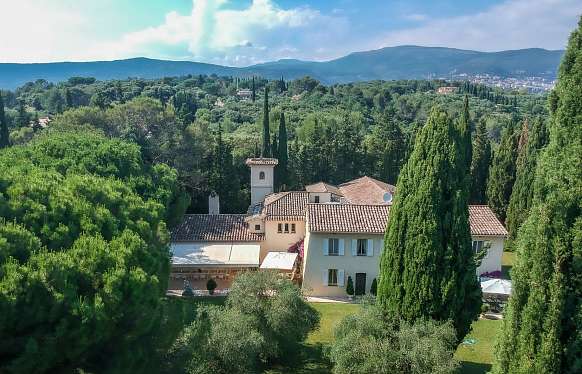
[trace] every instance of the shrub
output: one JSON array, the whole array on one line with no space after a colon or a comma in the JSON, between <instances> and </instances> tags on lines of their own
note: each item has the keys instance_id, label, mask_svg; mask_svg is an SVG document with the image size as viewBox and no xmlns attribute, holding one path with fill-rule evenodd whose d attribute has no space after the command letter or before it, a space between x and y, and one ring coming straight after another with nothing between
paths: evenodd
<instances>
[{"instance_id":1,"label":"shrub","mask_svg":"<svg viewBox=\"0 0 582 374\"><path fill-rule=\"evenodd\" d=\"M216 281L212 278L210 278L207 282L206 286L208 291L210 295L213 295L214 293L215 288L216 290L217 285Z\"/></svg>"},{"instance_id":2,"label":"shrub","mask_svg":"<svg viewBox=\"0 0 582 374\"><path fill-rule=\"evenodd\" d=\"M485 303L484 302L481 306L481 313L487 313L490 309L490 308L489 304Z\"/></svg>"},{"instance_id":3,"label":"shrub","mask_svg":"<svg viewBox=\"0 0 582 374\"><path fill-rule=\"evenodd\" d=\"M376 296L377 292L377 280L375 277L372 282L370 291L371 295Z\"/></svg>"},{"instance_id":4,"label":"shrub","mask_svg":"<svg viewBox=\"0 0 582 374\"><path fill-rule=\"evenodd\" d=\"M350 315L343 319L335 330L335 340L329 352L330 359L334 365L334 373L401 373L405 374L436 373L452 373L458 368L458 363L454 360L453 355L455 349L456 333L450 322L440 324L431 320L422 321L412 324L395 319L385 317L378 307L366 304L358 314Z\"/></svg>"},{"instance_id":5,"label":"shrub","mask_svg":"<svg viewBox=\"0 0 582 374\"><path fill-rule=\"evenodd\" d=\"M348 276L346 290L347 295L352 296L354 295L354 288L352 278L351 276Z\"/></svg>"},{"instance_id":6,"label":"shrub","mask_svg":"<svg viewBox=\"0 0 582 374\"><path fill-rule=\"evenodd\" d=\"M189 282L185 281L182 293L182 296L187 297L193 297L194 295L193 289L192 288Z\"/></svg>"},{"instance_id":7,"label":"shrub","mask_svg":"<svg viewBox=\"0 0 582 374\"><path fill-rule=\"evenodd\" d=\"M244 273L238 276L232 286L227 301L227 307L237 310L244 314L255 316L259 321L264 321L259 327L263 335L269 343L268 348L263 352L264 358L270 361L285 358L289 358L299 350L300 345L307 337L308 333L319 325L319 313L305 301L300 289L289 280L281 277L275 272L260 271Z\"/></svg>"},{"instance_id":8,"label":"shrub","mask_svg":"<svg viewBox=\"0 0 582 374\"><path fill-rule=\"evenodd\" d=\"M300 290L287 279L280 278L276 273L266 272L249 272L238 276L233 284L225 307L209 306L203 307L198 311L195 321L184 330L166 355L166 372L184 372L192 374L213 373L251 373L261 371L266 365L283 358L292 358L310 331L317 327L320 315L304 299Z\"/></svg>"}]
</instances>

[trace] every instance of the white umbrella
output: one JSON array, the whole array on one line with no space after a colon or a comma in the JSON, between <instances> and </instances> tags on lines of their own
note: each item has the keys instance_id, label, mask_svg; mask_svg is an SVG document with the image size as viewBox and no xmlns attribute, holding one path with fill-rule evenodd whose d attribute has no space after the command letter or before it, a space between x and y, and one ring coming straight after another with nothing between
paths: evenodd
<instances>
[{"instance_id":1,"label":"white umbrella","mask_svg":"<svg viewBox=\"0 0 582 374\"><path fill-rule=\"evenodd\" d=\"M483 294L485 294L511 295L512 285L510 280L498 279L491 279L486 281L481 282L481 286Z\"/></svg>"}]
</instances>

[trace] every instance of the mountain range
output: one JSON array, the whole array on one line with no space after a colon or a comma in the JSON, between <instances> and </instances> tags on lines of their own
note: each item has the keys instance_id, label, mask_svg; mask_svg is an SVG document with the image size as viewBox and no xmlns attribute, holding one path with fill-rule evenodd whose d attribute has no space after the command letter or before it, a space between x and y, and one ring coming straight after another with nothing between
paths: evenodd
<instances>
[{"instance_id":1,"label":"mountain range","mask_svg":"<svg viewBox=\"0 0 582 374\"><path fill-rule=\"evenodd\" d=\"M246 77L256 75L271 79L294 79L308 75L326 84L371 80L422 79L429 77L447 77L452 73L474 75L486 73L503 77L515 77L534 76L552 79L556 76L559 63L564 51L535 48L494 52L484 52L440 47L398 46L363 52L356 52L334 60L320 62L286 59L243 67L233 67L187 61L174 61L138 58L110 61L38 63L0 63L0 88L13 89L27 82L42 79L54 82L63 81L73 76L94 77L100 80L123 79L130 77L153 78L199 74Z\"/></svg>"}]
</instances>

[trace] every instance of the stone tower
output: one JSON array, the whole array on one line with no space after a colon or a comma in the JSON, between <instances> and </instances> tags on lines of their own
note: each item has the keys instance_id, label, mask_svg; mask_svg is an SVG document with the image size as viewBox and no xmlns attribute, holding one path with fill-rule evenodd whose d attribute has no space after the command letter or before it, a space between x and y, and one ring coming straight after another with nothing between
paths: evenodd
<instances>
[{"instance_id":1,"label":"stone tower","mask_svg":"<svg viewBox=\"0 0 582 374\"><path fill-rule=\"evenodd\" d=\"M278 160L273 158L250 158L246 160L246 165L250 167L251 171L251 206L264 200L265 196L266 196L274 191L274 167L278 164Z\"/></svg>"}]
</instances>

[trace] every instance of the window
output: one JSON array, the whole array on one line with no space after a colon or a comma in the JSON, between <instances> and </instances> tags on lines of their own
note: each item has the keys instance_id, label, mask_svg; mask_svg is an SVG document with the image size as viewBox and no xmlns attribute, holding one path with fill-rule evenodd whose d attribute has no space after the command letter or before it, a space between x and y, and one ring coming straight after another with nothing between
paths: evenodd
<instances>
[{"instance_id":1,"label":"window","mask_svg":"<svg viewBox=\"0 0 582 374\"><path fill-rule=\"evenodd\" d=\"M320 196L316 195L315 197L314 195L314 202L316 203L320 203Z\"/></svg>"},{"instance_id":2,"label":"window","mask_svg":"<svg viewBox=\"0 0 582 374\"><path fill-rule=\"evenodd\" d=\"M328 286L337 286L338 284L338 270L336 269L329 269L328 272Z\"/></svg>"},{"instance_id":3,"label":"window","mask_svg":"<svg viewBox=\"0 0 582 374\"><path fill-rule=\"evenodd\" d=\"M333 256L338 256L339 254L339 239L337 238L331 238L327 240L329 240L328 255Z\"/></svg>"},{"instance_id":4,"label":"window","mask_svg":"<svg viewBox=\"0 0 582 374\"><path fill-rule=\"evenodd\" d=\"M291 225L291 233L296 233L296 225L297 224L293 223Z\"/></svg>"},{"instance_id":5,"label":"window","mask_svg":"<svg viewBox=\"0 0 582 374\"><path fill-rule=\"evenodd\" d=\"M278 223L278 233L282 233L282 223Z\"/></svg>"},{"instance_id":6,"label":"window","mask_svg":"<svg viewBox=\"0 0 582 374\"><path fill-rule=\"evenodd\" d=\"M473 249L474 253L478 253L482 250L484 246L484 242L482 241L473 241L472 244Z\"/></svg>"},{"instance_id":7,"label":"window","mask_svg":"<svg viewBox=\"0 0 582 374\"><path fill-rule=\"evenodd\" d=\"M262 170L259 174L259 178L260 180L264 180L265 178L265 172L263 171Z\"/></svg>"},{"instance_id":8,"label":"window","mask_svg":"<svg viewBox=\"0 0 582 374\"><path fill-rule=\"evenodd\" d=\"M262 230L261 229L261 225L260 224L256 224L255 226L255 230L258 231Z\"/></svg>"},{"instance_id":9,"label":"window","mask_svg":"<svg viewBox=\"0 0 582 374\"><path fill-rule=\"evenodd\" d=\"M285 223L284 227L284 231L285 233L289 233L289 224L287 223Z\"/></svg>"},{"instance_id":10,"label":"window","mask_svg":"<svg viewBox=\"0 0 582 374\"><path fill-rule=\"evenodd\" d=\"M357 256L367 256L367 240L365 239L357 239Z\"/></svg>"}]
</instances>

